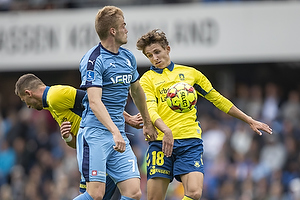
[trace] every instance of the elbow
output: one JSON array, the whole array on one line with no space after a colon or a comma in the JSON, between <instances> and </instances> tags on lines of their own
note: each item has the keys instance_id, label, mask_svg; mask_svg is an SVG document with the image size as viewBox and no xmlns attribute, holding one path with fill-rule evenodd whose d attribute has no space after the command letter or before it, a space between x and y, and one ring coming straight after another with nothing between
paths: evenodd
<instances>
[{"instance_id":1,"label":"elbow","mask_svg":"<svg viewBox=\"0 0 300 200\"><path fill-rule=\"evenodd\" d=\"M92 111L94 112L97 106L97 102L94 100L89 100L89 105Z\"/></svg>"}]
</instances>

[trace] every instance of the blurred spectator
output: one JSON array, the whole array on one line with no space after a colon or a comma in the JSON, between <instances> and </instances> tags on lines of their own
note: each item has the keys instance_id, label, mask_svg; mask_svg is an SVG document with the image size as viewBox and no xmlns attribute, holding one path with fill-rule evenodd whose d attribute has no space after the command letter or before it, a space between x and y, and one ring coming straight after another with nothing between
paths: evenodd
<instances>
[{"instance_id":1,"label":"blurred spectator","mask_svg":"<svg viewBox=\"0 0 300 200\"><path fill-rule=\"evenodd\" d=\"M283 119L290 121L296 126L300 121L300 97L298 91L294 90L290 90L288 94L288 98L282 105L280 114Z\"/></svg>"},{"instance_id":2,"label":"blurred spectator","mask_svg":"<svg viewBox=\"0 0 300 200\"><path fill-rule=\"evenodd\" d=\"M8 183L8 180L12 169L15 163L16 156L15 153L14 149L11 147L6 139L4 139L0 141L0 185Z\"/></svg>"},{"instance_id":3,"label":"blurred spectator","mask_svg":"<svg viewBox=\"0 0 300 200\"><path fill-rule=\"evenodd\" d=\"M266 84L265 89L265 97L262 109L262 119L268 123L273 121L278 116L279 106L279 91L278 86L274 83L269 82L269 83Z\"/></svg>"},{"instance_id":4,"label":"blurred spectator","mask_svg":"<svg viewBox=\"0 0 300 200\"><path fill-rule=\"evenodd\" d=\"M254 85L250 87L250 91L249 98L248 102L246 106L245 112L251 116L256 119L261 119L262 108L263 104L263 94L262 87L259 85Z\"/></svg>"},{"instance_id":5,"label":"blurred spectator","mask_svg":"<svg viewBox=\"0 0 300 200\"><path fill-rule=\"evenodd\" d=\"M239 83L241 84L237 84L237 88L235 101L235 105L243 111L244 111L248 110L246 109L248 104L249 104L249 89L248 85L244 83Z\"/></svg>"},{"instance_id":6,"label":"blurred spectator","mask_svg":"<svg viewBox=\"0 0 300 200\"><path fill-rule=\"evenodd\" d=\"M0 191L0 199L3 200L15 200L13 197L10 185L9 184L5 184L1 186Z\"/></svg>"},{"instance_id":7,"label":"blurred spectator","mask_svg":"<svg viewBox=\"0 0 300 200\"><path fill-rule=\"evenodd\" d=\"M0 11L9 11L11 8L12 0L0 0Z\"/></svg>"}]
</instances>

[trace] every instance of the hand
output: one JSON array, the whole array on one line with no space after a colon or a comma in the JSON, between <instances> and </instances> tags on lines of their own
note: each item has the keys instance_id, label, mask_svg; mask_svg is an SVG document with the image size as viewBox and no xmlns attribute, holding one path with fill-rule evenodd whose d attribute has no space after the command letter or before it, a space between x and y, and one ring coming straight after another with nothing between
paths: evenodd
<instances>
[{"instance_id":1,"label":"hand","mask_svg":"<svg viewBox=\"0 0 300 200\"><path fill-rule=\"evenodd\" d=\"M114 150L118 151L118 152L122 153L124 152L126 148L126 144L121 134L119 133L115 133L117 134L113 134L113 138L115 143L115 146L113 146Z\"/></svg>"},{"instance_id":2,"label":"hand","mask_svg":"<svg viewBox=\"0 0 300 200\"><path fill-rule=\"evenodd\" d=\"M163 130L164 134L162 142L162 150L164 153L166 157L170 157L172 154L174 141L171 129L169 129L169 128L164 131Z\"/></svg>"},{"instance_id":3,"label":"hand","mask_svg":"<svg viewBox=\"0 0 300 200\"><path fill-rule=\"evenodd\" d=\"M70 130L71 132L71 123L68 121L66 121L62 123L60 127L61 136L64 138L68 138L71 133Z\"/></svg>"},{"instance_id":4,"label":"hand","mask_svg":"<svg viewBox=\"0 0 300 200\"><path fill-rule=\"evenodd\" d=\"M134 115L129 118L128 124L133 127L137 129L139 129L143 128L143 121L142 117L140 113L136 114L138 115Z\"/></svg>"},{"instance_id":5,"label":"hand","mask_svg":"<svg viewBox=\"0 0 300 200\"><path fill-rule=\"evenodd\" d=\"M146 122L143 127L143 131L146 141L155 141L157 139L158 133L154 126L153 126L152 122L150 122L146 124Z\"/></svg>"},{"instance_id":6,"label":"hand","mask_svg":"<svg viewBox=\"0 0 300 200\"><path fill-rule=\"evenodd\" d=\"M267 124L260 122L256 120L252 120L249 124L252 130L257 133L257 134L262 135L262 132L260 130L264 131L270 134L272 134L272 130Z\"/></svg>"}]
</instances>

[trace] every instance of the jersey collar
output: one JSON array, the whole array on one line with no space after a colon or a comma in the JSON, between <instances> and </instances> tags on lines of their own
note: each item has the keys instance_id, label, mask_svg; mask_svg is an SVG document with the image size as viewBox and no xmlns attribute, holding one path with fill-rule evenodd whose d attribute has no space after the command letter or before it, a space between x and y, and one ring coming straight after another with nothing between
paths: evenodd
<instances>
[{"instance_id":1,"label":"jersey collar","mask_svg":"<svg viewBox=\"0 0 300 200\"><path fill-rule=\"evenodd\" d=\"M163 69L157 68L153 66L150 67L150 70L152 70L160 74L162 74L164 69L168 68L170 70L168 71L173 71L174 67L174 63L171 61L170 65L167 67Z\"/></svg>"},{"instance_id":2,"label":"jersey collar","mask_svg":"<svg viewBox=\"0 0 300 200\"><path fill-rule=\"evenodd\" d=\"M119 55L119 51L116 53L110 51L104 47L102 46L101 41L99 44L102 49L111 54L115 55ZM120 49L120 48L119 47L119 49Z\"/></svg>"},{"instance_id":3,"label":"jersey collar","mask_svg":"<svg viewBox=\"0 0 300 200\"><path fill-rule=\"evenodd\" d=\"M43 93L42 100L43 105L44 109L45 107L49 107L49 105L47 103L47 94L50 88L51 87L47 86L46 87Z\"/></svg>"}]
</instances>

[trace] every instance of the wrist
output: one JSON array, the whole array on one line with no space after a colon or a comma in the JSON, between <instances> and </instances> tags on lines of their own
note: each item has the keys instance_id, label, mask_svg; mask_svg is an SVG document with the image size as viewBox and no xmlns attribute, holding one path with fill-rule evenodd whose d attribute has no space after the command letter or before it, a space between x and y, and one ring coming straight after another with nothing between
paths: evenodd
<instances>
[{"instance_id":1,"label":"wrist","mask_svg":"<svg viewBox=\"0 0 300 200\"><path fill-rule=\"evenodd\" d=\"M68 143L68 142L72 141L72 137L73 139L72 134L68 134L70 135L66 138L62 137L63 140Z\"/></svg>"}]
</instances>

